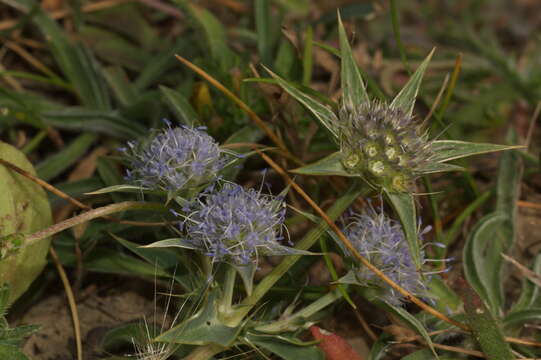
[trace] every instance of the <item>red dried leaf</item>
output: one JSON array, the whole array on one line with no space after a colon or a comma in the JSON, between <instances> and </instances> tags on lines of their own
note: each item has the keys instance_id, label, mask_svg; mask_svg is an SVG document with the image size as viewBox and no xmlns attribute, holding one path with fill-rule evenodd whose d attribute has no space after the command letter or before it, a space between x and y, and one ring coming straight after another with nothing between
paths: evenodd
<instances>
[{"instance_id":1,"label":"red dried leaf","mask_svg":"<svg viewBox=\"0 0 541 360\"><path fill-rule=\"evenodd\" d=\"M316 326L311 326L310 330L313 336L316 340L320 340L319 347L325 354L327 360L341 360L345 359L352 360L363 360L363 358L357 353L354 350L346 340L336 334L328 332Z\"/></svg>"}]
</instances>

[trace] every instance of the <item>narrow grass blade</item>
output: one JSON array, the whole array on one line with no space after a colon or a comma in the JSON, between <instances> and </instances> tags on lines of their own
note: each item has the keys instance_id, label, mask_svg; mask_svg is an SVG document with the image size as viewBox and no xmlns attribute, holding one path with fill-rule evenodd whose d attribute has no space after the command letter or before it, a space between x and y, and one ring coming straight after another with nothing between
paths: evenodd
<instances>
[{"instance_id":1,"label":"narrow grass blade","mask_svg":"<svg viewBox=\"0 0 541 360\"><path fill-rule=\"evenodd\" d=\"M165 101L171 110L176 116L179 121L185 125L192 126L197 126L201 125L198 119L198 115L189 102L182 94L174 90L164 86L160 86L160 90L163 96Z\"/></svg>"},{"instance_id":2,"label":"narrow grass blade","mask_svg":"<svg viewBox=\"0 0 541 360\"><path fill-rule=\"evenodd\" d=\"M92 133L87 133L79 136L70 144L59 152L51 156L39 164L36 168L38 176L43 180L48 181L61 173L76 162L89 148L97 138L97 135Z\"/></svg>"}]
</instances>

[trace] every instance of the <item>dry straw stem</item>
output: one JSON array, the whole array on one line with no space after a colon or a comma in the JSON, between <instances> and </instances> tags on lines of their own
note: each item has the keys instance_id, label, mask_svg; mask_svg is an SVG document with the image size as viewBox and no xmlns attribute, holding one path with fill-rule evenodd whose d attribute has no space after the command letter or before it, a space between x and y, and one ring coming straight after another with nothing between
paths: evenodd
<instances>
[{"instance_id":1,"label":"dry straw stem","mask_svg":"<svg viewBox=\"0 0 541 360\"><path fill-rule=\"evenodd\" d=\"M58 189L52 185L44 181L22 169L11 163L5 160L0 158L0 164L16 172L63 199L82 209L87 210L91 210L91 207L81 202ZM138 221L122 220L114 217L108 216L103 216L104 219L122 224L132 225L137 226L163 226L169 224L168 222L142 222Z\"/></svg>"},{"instance_id":2,"label":"dry straw stem","mask_svg":"<svg viewBox=\"0 0 541 360\"><path fill-rule=\"evenodd\" d=\"M54 247L50 246L50 254L56 267L64 287L68 301L69 306L72 317L76 343L77 360L83 360L83 354L80 324L77 307L74 295L67 276L60 262L57 254Z\"/></svg>"},{"instance_id":3,"label":"dry straw stem","mask_svg":"<svg viewBox=\"0 0 541 360\"><path fill-rule=\"evenodd\" d=\"M89 221L98 218L114 213L130 210L158 210L164 208L162 204L145 202L125 201L124 202L116 203L90 210L86 212L53 225L47 228L26 236L25 237L26 242L24 243L23 247L27 247L45 238L72 227Z\"/></svg>"}]
</instances>

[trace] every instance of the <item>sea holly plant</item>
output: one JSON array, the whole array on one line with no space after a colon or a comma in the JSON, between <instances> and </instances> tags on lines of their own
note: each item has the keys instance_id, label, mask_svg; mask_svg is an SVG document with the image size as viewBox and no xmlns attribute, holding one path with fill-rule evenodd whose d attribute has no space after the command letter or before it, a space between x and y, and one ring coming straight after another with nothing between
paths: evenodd
<instances>
[{"instance_id":1,"label":"sea holly plant","mask_svg":"<svg viewBox=\"0 0 541 360\"><path fill-rule=\"evenodd\" d=\"M417 226L413 195L415 191L415 179L423 175L448 171L463 170L458 166L446 162L472 155L517 148L513 146L446 140L430 139L428 132L413 114L414 106L421 82L435 50L430 52L397 95L389 103L370 98L358 67L353 56L342 21L338 16L341 66L341 79L342 97L337 113L300 90L293 84L267 69L269 73L282 88L306 107L326 129L339 147L338 151L314 163L292 170L297 174L326 176L333 175L361 178L372 187L386 194L401 220L415 265L421 267L421 252L416 232Z\"/></svg>"}]
</instances>

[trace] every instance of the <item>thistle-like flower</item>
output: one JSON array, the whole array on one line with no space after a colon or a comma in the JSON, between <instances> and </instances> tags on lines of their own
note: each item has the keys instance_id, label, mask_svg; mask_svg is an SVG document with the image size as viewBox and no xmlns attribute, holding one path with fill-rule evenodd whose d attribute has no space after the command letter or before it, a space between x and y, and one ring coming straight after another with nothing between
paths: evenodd
<instances>
[{"instance_id":1,"label":"thistle-like flower","mask_svg":"<svg viewBox=\"0 0 541 360\"><path fill-rule=\"evenodd\" d=\"M184 126L172 128L167 121L167 128L156 132L152 136L147 142L128 142L129 148L123 149L128 155L131 170L127 170L127 180L144 188L154 190L160 190L176 194L182 191L199 188L215 181L218 173L226 164L226 157L214 139L201 128L193 128Z\"/></svg>"},{"instance_id":2,"label":"thistle-like flower","mask_svg":"<svg viewBox=\"0 0 541 360\"><path fill-rule=\"evenodd\" d=\"M320 103L310 94L304 92L291 83L268 70L269 73L283 89L305 106L328 131L340 147L339 151L315 163L293 170L293 172L309 175L336 175L352 177L361 177L374 186L389 192L411 192L413 182L418 176L437 172L463 170L459 166L444 164L448 161L482 153L505 150L513 148L499 145L470 143L450 140L430 140L427 133L413 115L414 106L424 73L432 56L433 50L420 65L400 92L389 102L371 99L368 94L358 66L355 61L342 23L339 17L339 31L341 66L341 82L342 96L337 114L328 106L328 102Z\"/></svg>"},{"instance_id":3,"label":"thistle-like flower","mask_svg":"<svg viewBox=\"0 0 541 360\"><path fill-rule=\"evenodd\" d=\"M257 261L258 255L283 255L292 253L294 249L280 245L279 240L281 241L286 208L282 198L264 194L253 189L246 190L242 186L231 183L226 183L216 192L211 191L204 194L185 209L187 215L182 226L187 235L186 243L192 248L199 250L216 261L225 261L240 265L246 265Z\"/></svg>"},{"instance_id":4,"label":"thistle-like flower","mask_svg":"<svg viewBox=\"0 0 541 360\"><path fill-rule=\"evenodd\" d=\"M414 295L425 295L426 289L422 278L413 261L400 223L388 217L382 212L378 212L370 206L365 213L352 215L349 223L342 229L344 233L359 253L391 279L403 288ZM394 305L400 305L403 299L402 295L389 286L366 267L360 266L353 270L357 282L363 285L374 286L380 289L382 299ZM421 261L425 264L424 252L421 251ZM422 237L422 233L418 236Z\"/></svg>"}]
</instances>

